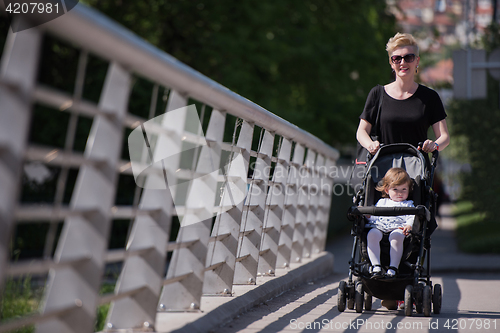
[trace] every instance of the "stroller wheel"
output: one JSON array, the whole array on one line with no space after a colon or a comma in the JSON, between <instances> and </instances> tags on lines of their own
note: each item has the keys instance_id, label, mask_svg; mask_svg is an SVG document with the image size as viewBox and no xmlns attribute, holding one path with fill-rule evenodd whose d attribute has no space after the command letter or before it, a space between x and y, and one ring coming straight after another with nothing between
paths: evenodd
<instances>
[{"instance_id":1,"label":"stroller wheel","mask_svg":"<svg viewBox=\"0 0 500 333\"><path fill-rule=\"evenodd\" d=\"M426 285L423 290L423 313L425 317L429 317L431 315L431 311L432 293L431 286L427 285Z\"/></svg>"},{"instance_id":2,"label":"stroller wheel","mask_svg":"<svg viewBox=\"0 0 500 333\"><path fill-rule=\"evenodd\" d=\"M423 310L423 300L422 302L423 296L423 289L425 285L424 283L419 283L416 289L414 289L415 299L415 301L414 299L416 311L418 314L422 314Z\"/></svg>"},{"instance_id":3,"label":"stroller wheel","mask_svg":"<svg viewBox=\"0 0 500 333\"><path fill-rule=\"evenodd\" d=\"M355 308L357 313L361 313L363 309L364 293L363 286L362 282L358 282L356 283L355 294Z\"/></svg>"},{"instance_id":4,"label":"stroller wheel","mask_svg":"<svg viewBox=\"0 0 500 333\"><path fill-rule=\"evenodd\" d=\"M337 305L339 312L344 312L346 307L346 282L344 281L340 281L338 289L337 300Z\"/></svg>"},{"instance_id":5,"label":"stroller wheel","mask_svg":"<svg viewBox=\"0 0 500 333\"><path fill-rule=\"evenodd\" d=\"M442 300L442 288L440 284L436 284L434 287L433 299L432 300L433 306L433 310L434 314L440 314L441 310Z\"/></svg>"},{"instance_id":6,"label":"stroller wheel","mask_svg":"<svg viewBox=\"0 0 500 333\"><path fill-rule=\"evenodd\" d=\"M411 285L407 285L405 289L404 298L404 306L405 316L412 316L413 308L413 286Z\"/></svg>"},{"instance_id":7,"label":"stroller wheel","mask_svg":"<svg viewBox=\"0 0 500 333\"><path fill-rule=\"evenodd\" d=\"M347 293L347 307L349 310L353 310L355 307L355 285L352 285L347 287L346 289L350 289L349 290Z\"/></svg>"},{"instance_id":8,"label":"stroller wheel","mask_svg":"<svg viewBox=\"0 0 500 333\"><path fill-rule=\"evenodd\" d=\"M372 296L365 292L364 301L365 306L365 310L370 311L372 310Z\"/></svg>"}]
</instances>

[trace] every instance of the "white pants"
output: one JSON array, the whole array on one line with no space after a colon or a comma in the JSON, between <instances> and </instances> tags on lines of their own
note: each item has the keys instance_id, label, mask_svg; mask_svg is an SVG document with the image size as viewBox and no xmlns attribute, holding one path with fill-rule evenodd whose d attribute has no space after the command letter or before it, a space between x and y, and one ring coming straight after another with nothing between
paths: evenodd
<instances>
[{"instance_id":1,"label":"white pants","mask_svg":"<svg viewBox=\"0 0 500 333\"><path fill-rule=\"evenodd\" d=\"M390 250L390 266L398 268L403 252L403 245L405 236L402 229L395 229L389 234ZM383 232L373 227L367 234L367 250L369 258L373 266L376 265L380 265L380 242L383 236Z\"/></svg>"}]
</instances>

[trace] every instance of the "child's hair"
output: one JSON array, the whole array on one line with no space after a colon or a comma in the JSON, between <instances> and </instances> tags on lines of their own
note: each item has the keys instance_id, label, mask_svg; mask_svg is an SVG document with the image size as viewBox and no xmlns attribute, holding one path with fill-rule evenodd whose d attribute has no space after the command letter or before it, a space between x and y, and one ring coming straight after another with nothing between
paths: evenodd
<instances>
[{"instance_id":1,"label":"child's hair","mask_svg":"<svg viewBox=\"0 0 500 333\"><path fill-rule=\"evenodd\" d=\"M390 189L392 187L401 185L408 184L410 192L413 187L413 183L410 177L406 171L402 168L390 168L387 172L383 178L377 185L376 190L382 192L382 197L386 198L390 196L386 193L386 189Z\"/></svg>"}]
</instances>

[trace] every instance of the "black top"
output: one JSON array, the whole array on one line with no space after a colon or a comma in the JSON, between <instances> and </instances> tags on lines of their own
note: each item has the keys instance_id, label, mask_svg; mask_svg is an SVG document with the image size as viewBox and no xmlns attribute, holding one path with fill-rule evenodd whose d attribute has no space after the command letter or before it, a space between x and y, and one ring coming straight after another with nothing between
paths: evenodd
<instances>
[{"instance_id":1,"label":"black top","mask_svg":"<svg viewBox=\"0 0 500 333\"><path fill-rule=\"evenodd\" d=\"M446 115L443 104L437 92L423 85L419 85L415 93L410 97L404 100L398 100L393 98L386 93L384 88L384 94L380 116L380 123L379 142L384 144L401 143L410 143L416 147L419 142L424 142L427 138L427 132L430 126L446 118ZM368 95L364 109L360 117L373 125L376 118L380 91L377 86L373 88Z\"/></svg>"}]
</instances>

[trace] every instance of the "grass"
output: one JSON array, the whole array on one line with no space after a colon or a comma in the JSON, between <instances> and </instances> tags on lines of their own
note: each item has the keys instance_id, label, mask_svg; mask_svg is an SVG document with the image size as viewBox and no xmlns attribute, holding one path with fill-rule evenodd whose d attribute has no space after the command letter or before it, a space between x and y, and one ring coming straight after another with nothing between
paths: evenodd
<instances>
[{"instance_id":1,"label":"grass","mask_svg":"<svg viewBox=\"0 0 500 333\"><path fill-rule=\"evenodd\" d=\"M453 213L457 221L457 237L459 249L464 252L477 254L496 253L500 253L500 224L493 218L486 215L485 213L476 211L471 202L462 201L457 203Z\"/></svg>"},{"instance_id":2,"label":"grass","mask_svg":"<svg viewBox=\"0 0 500 333\"><path fill-rule=\"evenodd\" d=\"M5 289L0 307L2 321L14 320L28 315L34 313L38 310L43 288L35 289L32 285L30 277L16 279L8 279L5 285ZM103 330L110 304L99 305L96 311L96 321L94 329L97 332ZM114 291L115 284L106 283L101 286L100 295L108 294ZM29 325L8 333L35 333L35 325Z\"/></svg>"},{"instance_id":3,"label":"grass","mask_svg":"<svg viewBox=\"0 0 500 333\"><path fill-rule=\"evenodd\" d=\"M30 276L25 278L15 279L8 279L6 282L1 305L2 321L5 321L23 317L29 314L36 312L39 306L40 293L32 287ZM11 331L11 333L31 333L36 331L34 325L30 325Z\"/></svg>"},{"instance_id":4,"label":"grass","mask_svg":"<svg viewBox=\"0 0 500 333\"><path fill-rule=\"evenodd\" d=\"M103 330L108 312L110 307L110 304L102 304L104 305L99 305L96 311L96 321L94 329L95 332L99 332ZM114 283L106 283L101 286L100 293L99 293L101 296L107 294L111 293L114 291L115 285Z\"/></svg>"}]
</instances>

